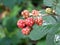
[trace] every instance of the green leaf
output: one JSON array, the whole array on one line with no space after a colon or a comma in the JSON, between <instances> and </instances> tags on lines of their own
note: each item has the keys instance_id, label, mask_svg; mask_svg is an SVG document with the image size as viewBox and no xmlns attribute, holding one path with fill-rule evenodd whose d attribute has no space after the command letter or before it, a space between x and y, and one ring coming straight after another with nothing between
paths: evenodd
<instances>
[{"instance_id":1,"label":"green leaf","mask_svg":"<svg viewBox=\"0 0 60 45\"><path fill-rule=\"evenodd\" d=\"M56 10L55 8L57 14L60 15L60 9L59 11L60 7L60 3L59 2L56 6Z\"/></svg>"},{"instance_id":2,"label":"green leaf","mask_svg":"<svg viewBox=\"0 0 60 45\"><path fill-rule=\"evenodd\" d=\"M52 16L44 16L43 18L45 22L53 24L57 22L56 21Z\"/></svg>"},{"instance_id":3,"label":"green leaf","mask_svg":"<svg viewBox=\"0 0 60 45\"><path fill-rule=\"evenodd\" d=\"M19 39L23 39L24 37L24 36L21 31L21 29L15 29L16 31L15 30L16 34L16 37Z\"/></svg>"},{"instance_id":4,"label":"green leaf","mask_svg":"<svg viewBox=\"0 0 60 45\"><path fill-rule=\"evenodd\" d=\"M7 7L11 9L12 9L14 5L15 5L17 0L3 0L2 3Z\"/></svg>"},{"instance_id":5,"label":"green leaf","mask_svg":"<svg viewBox=\"0 0 60 45\"><path fill-rule=\"evenodd\" d=\"M46 40L44 39L40 40L39 40L36 45L46 45Z\"/></svg>"},{"instance_id":6,"label":"green leaf","mask_svg":"<svg viewBox=\"0 0 60 45\"><path fill-rule=\"evenodd\" d=\"M55 0L43 0L44 4L47 6L53 6L53 4L57 1Z\"/></svg>"},{"instance_id":7,"label":"green leaf","mask_svg":"<svg viewBox=\"0 0 60 45\"><path fill-rule=\"evenodd\" d=\"M51 34L51 33L47 35L46 39L47 45L54 45L54 39L53 41L54 37L54 34Z\"/></svg>"},{"instance_id":8,"label":"green leaf","mask_svg":"<svg viewBox=\"0 0 60 45\"><path fill-rule=\"evenodd\" d=\"M3 25L6 27L9 32L15 31L13 30L17 27L16 23L17 25L17 18L15 17L6 17L3 21Z\"/></svg>"},{"instance_id":9,"label":"green leaf","mask_svg":"<svg viewBox=\"0 0 60 45\"><path fill-rule=\"evenodd\" d=\"M11 45L11 40L10 39L6 37L6 38L1 39L0 41L0 45Z\"/></svg>"},{"instance_id":10,"label":"green leaf","mask_svg":"<svg viewBox=\"0 0 60 45\"><path fill-rule=\"evenodd\" d=\"M27 10L32 11L34 8L32 4L31 5L31 1L28 2Z\"/></svg>"},{"instance_id":11,"label":"green leaf","mask_svg":"<svg viewBox=\"0 0 60 45\"><path fill-rule=\"evenodd\" d=\"M17 3L20 4L21 4L21 2L25 1L23 0L18 0Z\"/></svg>"},{"instance_id":12,"label":"green leaf","mask_svg":"<svg viewBox=\"0 0 60 45\"><path fill-rule=\"evenodd\" d=\"M52 28L52 25L40 26L35 25L34 24L33 29L30 33L29 38L32 40L38 40L44 37L50 30L48 29Z\"/></svg>"},{"instance_id":13,"label":"green leaf","mask_svg":"<svg viewBox=\"0 0 60 45\"><path fill-rule=\"evenodd\" d=\"M0 28L0 39L2 39L6 37L4 30L4 29L1 25Z\"/></svg>"},{"instance_id":14,"label":"green leaf","mask_svg":"<svg viewBox=\"0 0 60 45\"><path fill-rule=\"evenodd\" d=\"M60 24L56 24L53 28L49 29L51 30L47 35L46 39L47 43L47 45L55 45L54 38L55 38L55 34L60 31L59 28L60 28Z\"/></svg>"},{"instance_id":15,"label":"green leaf","mask_svg":"<svg viewBox=\"0 0 60 45\"><path fill-rule=\"evenodd\" d=\"M20 7L16 5L15 5L11 11L9 15L10 16L12 17L17 15L21 9L23 7Z\"/></svg>"}]
</instances>

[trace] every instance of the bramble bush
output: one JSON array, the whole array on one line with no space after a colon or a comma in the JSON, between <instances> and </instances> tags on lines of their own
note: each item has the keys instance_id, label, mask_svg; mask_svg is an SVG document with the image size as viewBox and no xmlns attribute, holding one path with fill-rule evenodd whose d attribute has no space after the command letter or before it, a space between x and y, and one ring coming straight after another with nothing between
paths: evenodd
<instances>
[{"instance_id":1,"label":"bramble bush","mask_svg":"<svg viewBox=\"0 0 60 45\"><path fill-rule=\"evenodd\" d=\"M60 7L60 0L0 0L0 45L60 45L60 9L59 11Z\"/></svg>"}]
</instances>

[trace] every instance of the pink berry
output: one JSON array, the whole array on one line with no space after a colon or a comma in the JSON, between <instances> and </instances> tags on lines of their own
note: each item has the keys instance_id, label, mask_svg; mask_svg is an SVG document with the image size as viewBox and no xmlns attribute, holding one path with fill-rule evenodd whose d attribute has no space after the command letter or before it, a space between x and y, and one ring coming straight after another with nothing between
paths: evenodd
<instances>
[{"instance_id":1,"label":"pink berry","mask_svg":"<svg viewBox=\"0 0 60 45\"><path fill-rule=\"evenodd\" d=\"M19 21L18 19L17 26L20 28L24 28L25 26L25 21L21 19Z\"/></svg>"},{"instance_id":2,"label":"pink berry","mask_svg":"<svg viewBox=\"0 0 60 45\"><path fill-rule=\"evenodd\" d=\"M28 27L26 27L22 29L22 34L27 35L29 34L31 29Z\"/></svg>"},{"instance_id":3,"label":"pink berry","mask_svg":"<svg viewBox=\"0 0 60 45\"><path fill-rule=\"evenodd\" d=\"M42 17L39 17L35 19L35 22L36 24L41 26L43 24L43 20Z\"/></svg>"},{"instance_id":4,"label":"pink berry","mask_svg":"<svg viewBox=\"0 0 60 45\"><path fill-rule=\"evenodd\" d=\"M33 17L34 16L38 16L39 15L39 11L37 10L32 10Z\"/></svg>"},{"instance_id":5,"label":"pink berry","mask_svg":"<svg viewBox=\"0 0 60 45\"><path fill-rule=\"evenodd\" d=\"M22 14L24 18L28 18L29 16L29 11L27 10L26 10L22 11L21 15Z\"/></svg>"},{"instance_id":6,"label":"pink berry","mask_svg":"<svg viewBox=\"0 0 60 45\"><path fill-rule=\"evenodd\" d=\"M34 23L34 19L31 17L30 17L26 19L25 22L27 26L32 27Z\"/></svg>"}]
</instances>

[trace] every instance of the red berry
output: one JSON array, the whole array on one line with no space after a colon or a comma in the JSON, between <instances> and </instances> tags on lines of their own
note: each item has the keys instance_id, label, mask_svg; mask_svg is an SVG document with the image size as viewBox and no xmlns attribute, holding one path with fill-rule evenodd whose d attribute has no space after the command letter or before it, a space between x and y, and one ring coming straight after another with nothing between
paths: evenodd
<instances>
[{"instance_id":1,"label":"red berry","mask_svg":"<svg viewBox=\"0 0 60 45\"><path fill-rule=\"evenodd\" d=\"M43 24L43 20L42 17L39 17L35 19L35 22L36 24L41 26Z\"/></svg>"},{"instance_id":2,"label":"red berry","mask_svg":"<svg viewBox=\"0 0 60 45\"><path fill-rule=\"evenodd\" d=\"M21 19L19 21L18 19L17 26L20 28L24 28L25 26L25 21Z\"/></svg>"},{"instance_id":3,"label":"red berry","mask_svg":"<svg viewBox=\"0 0 60 45\"><path fill-rule=\"evenodd\" d=\"M33 17L34 16L38 16L39 15L39 11L37 10L32 10Z\"/></svg>"},{"instance_id":4,"label":"red berry","mask_svg":"<svg viewBox=\"0 0 60 45\"><path fill-rule=\"evenodd\" d=\"M26 27L22 29L22 34L27 35L29 34L31 29L28 27Z\"/></svg>"},{"instance_id":5,"label":"red berry","mask_svg":"<svg viewBox=\"0 0 60 45\"><path fill-rule=\"evenodd\" d=\"M28 18L29 16L29 11L27 10L26 10L22 11L21 15L22 14L24 18Z\"/></svg>"},{"instance_id":6,"label":"red berry","mask_svg":"<svg viewBox=\"0 0 60 45\"><path fill-rule=\"evenodd\" d=\"M27 26L32 27L34 23L34 19L31 17L30 17L26 19L25 22Z\"/></svg>"}]
</instances>

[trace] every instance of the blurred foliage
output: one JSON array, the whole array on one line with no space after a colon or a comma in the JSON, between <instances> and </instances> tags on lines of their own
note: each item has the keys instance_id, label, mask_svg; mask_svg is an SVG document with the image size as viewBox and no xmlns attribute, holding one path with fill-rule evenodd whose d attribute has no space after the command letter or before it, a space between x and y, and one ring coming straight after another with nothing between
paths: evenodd
<instances>
[{"instance_id":1,"label":"blurred foliage","mask_svg":"<svg viewBox=\"0 0 60 45\"><path fill-rule=\"evenodd\" d=\"M43 19L45 20L45 24L44 22L43 26L39 26L35 25L33 26L33 30L31 32L28 36L26 36L21 33L21 28L20 30L17 26L17 23L18 19L22 19L23 17L21 15L21 10L22 12L25 8L26 9L30 11L33 11L31 10L35 9L43 11L40 13L44 14L46 12L44 10L48 7L50 7L54 9L55 11L56 9L56 14L59 15L60 15L60 9L59 11L60 7L60 0L0 0L0 45L60 45L60 41L59 43L55 43L54 40L55 35L60 33L60 16L55 17L55 18L52 16L44 16ZM8 14L5 14L2 12L7 11ZM4 14L3 16L1 15Z\"/></svg>"}]
</instances>

